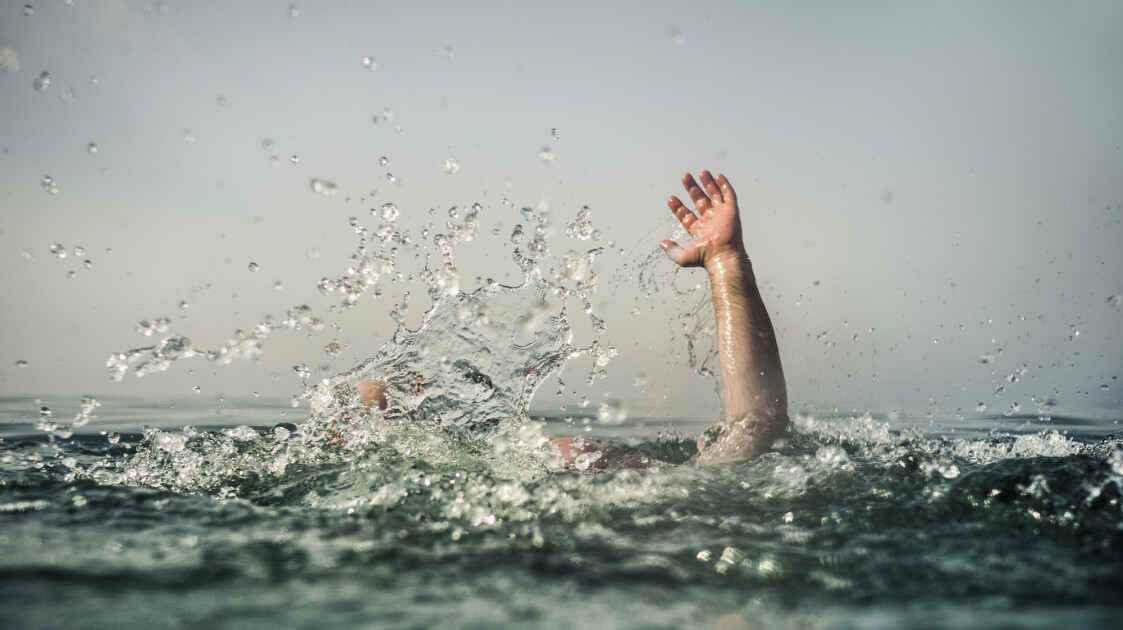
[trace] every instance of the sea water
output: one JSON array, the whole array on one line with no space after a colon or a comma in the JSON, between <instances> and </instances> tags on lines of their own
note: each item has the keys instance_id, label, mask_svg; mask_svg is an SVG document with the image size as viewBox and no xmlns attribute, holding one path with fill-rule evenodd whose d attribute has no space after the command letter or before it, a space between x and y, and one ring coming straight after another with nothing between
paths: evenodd
<instances>
[{"instance_id":1,"label":"sea water","mask_svg":"<svg viewBox=\"0 0 1123 630\"><path fill-rule=\"evenodd\" d=\"M601 425L599 436L638 443L646 420L592 407L545 415L530 413L534 393L576 359L587 362L591 384L609 367L615 351L600 341L603 327L588 298L596 288L597 239L584 209L566 227L567 245L551 249L531 230L515 227L508 245L522 281L461 290L454 253L459 244L477 237L479 207L470 207L423 241L436 252L411 285L426 297L419 324L410 325L397 304L398 332L369 360L329 379L310 378L282 419L268 401L193 402L83 398L72 421L30 399L0 399L0 598L5 628L419 628L574 627L578 628L1115 627L1123 608L1123 449L1116 416L1062 417L1047 413L937 417L928 412L794 413L792 431L771 454L740 464L703 468L692 465L693 439L707 424L684 418L645 438L648 468L585 471L560 468L547 438L576 434L578 426ZM112 379L177 369L180 362L254 360L272 335L323 328L325 320L306 306L294 306L284 318L259 322L218 349L199 348L161 322L153 324L154 345L112 354L106 366ZM403 252L422 245L394 227L395 209L382 207L371 230L353 221L360 242L346 272L319 285L346 310L396 276ZM387 410L366 409L353 386L370 377L388 384ZM692 314L692 351L705 347L706 315L702 307ZM700 374L713 370L712 356L702 349L691 360Z\"/></svg>"}]
</instances>

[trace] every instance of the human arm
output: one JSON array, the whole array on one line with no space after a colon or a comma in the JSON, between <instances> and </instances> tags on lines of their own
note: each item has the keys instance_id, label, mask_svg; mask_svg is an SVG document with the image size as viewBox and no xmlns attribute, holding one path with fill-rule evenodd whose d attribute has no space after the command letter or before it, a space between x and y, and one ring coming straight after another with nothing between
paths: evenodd
<instances>
[{"instance_id":1,"label":"human arm","mask_svg":"<svg viewBox=\"0 0 1123 630\"><path fill-rule=\"evenodd\" d=\"M668 206L693 239L682 246L668 239L659 244L678 265L686 267L703 267L709 276L715 315L725 414L723 425L715 441L699 440L699 465L745 460L766 452L788 427L786 386L774 330L757 286L750 261L744 247L736 194L724 175L713 176L707 171L701 171L699 184L690 173L683 176L683 184L695 208L691 210L676 196L669 197Z\"/></svg>"}]
</instances>

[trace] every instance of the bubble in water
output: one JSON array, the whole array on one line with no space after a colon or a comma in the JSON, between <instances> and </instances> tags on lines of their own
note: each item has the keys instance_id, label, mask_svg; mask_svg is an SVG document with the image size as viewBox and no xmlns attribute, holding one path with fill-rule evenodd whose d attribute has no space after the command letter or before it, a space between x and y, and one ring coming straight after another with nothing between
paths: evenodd
<instances>
[{"instance_id":1,"label":"bubble in water","mask_svg":"<svg viewBox=\"0 0 1123 630\"><path fill-rule=\"evenodd\" d=\"M337 193L337 186L332 182L317 178L310 179L310 186L313 191L324 196L330 196Z\"/></svg>"},{"instance_id":2,"label":"bubble in water","mask_svg":"<svg viewBox=\"0 0 1123 630\"><path fill-rule=\"evenodd\" d=\"M41 184L45 192L52 194L58 194L58 189L57 185L51 176L47 175L41 179Z\"/></svg>"},{"instance_id":3,"label":"bubble in water","mask_svg":"<svg viewBox=\"0 0 1123 630\"><path fill-rule=\"evenodd\" d=\"M248 265L248 269L250 272L254 272L258 271L259 267L257 263L255 262L250 262Z\"/></svg>"},{"instance_id":4,"label":"bubble in water","mask_svg":"<svg viewBox=\"0 0 1123 630\"><path fill-rule=\"evenodd\" d=\"M393 221L397 219L400 213L396 206L392 203L386 203L381 208L379 213L382 219L389 221Z\"/></svg>"},{"instance_id":5,"label":"bubble in water","mask_svg":"<svg viewBox=\"0 0 1123 630\"><path fill-rule=\"evenodd\" d=\"M18 368L25 368L29 365L28 361L20 359L15 361L15 366Z\"/></svg>"},{"instance_id":6,"label":"bubble in water","mask_svg":"<svg viewBox=\"0 0 1123 630\"><path fill-rule=\"evenodd\" d=\"M56 243L50 247L50 253L57 258L61 259L67 257L67 252L66 248L62 245Z\"/></svg>"},{"instance_id":7,"label":"bubble in water","mask_svg":"<svg viewBox=\"0 0 1123 630\"><path fill-rule=\"evenodd\" d=\"M454 174L458 172L460 167L459 163L457 159L453 157L449 157L444 160L443 169L444 172L450 174Z\"/></svg>"},{"instance_id":8,"label":"bubble in water","mask_svg":"<svg viewBox=\"0 0 1123 630\"><path fill-rule=\"evenodd\" d=\"M435 50L437 55L443 58L448 59L452 59L454 56L454 52L452 48L445 46L437 46Z\"/></svg>"},{"instance_id":9,"label":"bubble in water","mask_svg":"<svg viewBox=\"0 0 1123 630\"><path fill-rule=\"evenodd\" d=\"M1110 306L1117 307L1123 304L1123 294L1116 294L1108 298L1107 302Z\"/></svg>"},{"instance_id":10,"label":"bubble in water","mask_svg":"<svg viewBox=\"0 0 1123 630\"><path fill-rule=\"evenodd\" d=\"M98 152L98 147L96 143L90 142L87 147L87 151L92 154Z\"/></svg>"},{"instance_id":11,"label":"bubble in water","mask_svg":"<svg viewBox=\"0 0 1123 630\"><path fill-rule=\"evenodd\" d=\"M364 68L370 70L376 70L376 59L372 56L364 56L361 61Z\"/></svg>"},{"instance_id":12,"label":"bubble in water","mask_svg":"<svg viewBox=\"0 0 1123 630\"><path fill-rule=\"evenodd\" d=\"M538 155L539 160L544 163L549 164L553 163L557 159L552 149L548 147L543 147L540 151Z\"/></svg>"}]
</instances>

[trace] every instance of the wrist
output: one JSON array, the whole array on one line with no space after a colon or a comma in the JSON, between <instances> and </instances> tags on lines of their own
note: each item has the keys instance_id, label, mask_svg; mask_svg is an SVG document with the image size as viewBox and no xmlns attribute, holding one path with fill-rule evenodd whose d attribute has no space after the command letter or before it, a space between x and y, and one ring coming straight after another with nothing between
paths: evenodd
<instances>
[{"instance_id":1,"label":"wrist","mask_svg":"<svg viewBox=\"0 0 1123 630\"><path fill-rule=\"evenodd\" d=\"M752 274L751 262L743 247L729 247L716 252L707 257L703 265L713 281L724 279L733 276L744 276Z\"/></svg>"}]
</instances>

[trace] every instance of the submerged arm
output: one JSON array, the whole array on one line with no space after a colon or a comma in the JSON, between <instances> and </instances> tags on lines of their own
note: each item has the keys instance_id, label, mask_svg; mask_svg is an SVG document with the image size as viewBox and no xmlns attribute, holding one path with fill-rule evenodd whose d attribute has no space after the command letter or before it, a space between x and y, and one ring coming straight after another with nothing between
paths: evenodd
<instances>
[{"instance_id":1,"label":"submerged arm","mask_svg":"<svg viewBox=\"0 0 1123 630\"><path fill-rule=\"evenodd\" d=\"M719 174L716 179L706 170L700 176L702 187L687 173L682 181L697 211L690 210L676 197L671 197L667 204L693 238L685 247L665 239L660 245L675 262L682 266L703 266L709 275L714 306L725 411L724 423L715 441L699 440L699 464L709 464L749 459L767 451L788 427L786 386L774 330L757 286L750 261L744 248L736 196L727 179Z\"/></svg>"}]
</instances>

